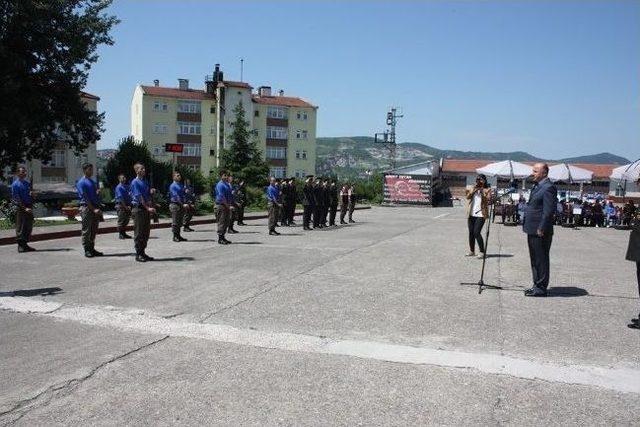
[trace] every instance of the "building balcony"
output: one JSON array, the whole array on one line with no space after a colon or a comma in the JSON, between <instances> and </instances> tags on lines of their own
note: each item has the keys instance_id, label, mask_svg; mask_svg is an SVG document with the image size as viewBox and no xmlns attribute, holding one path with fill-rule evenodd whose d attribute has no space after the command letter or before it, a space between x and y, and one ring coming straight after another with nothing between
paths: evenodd
<instances>
[{"instance_id":1,"label":"building balcony","mask_svg":"<svg viewBox=\"0 0 640 427\"><path fill-rule=\"evenodd\" d=\"M201 113L195 113L177 112L177 121L186 122L201 122Z\"/></svg>"},{"instance_id":2,"label":"building balcony","mask_svg":"<svg viewBox=\"0 0 640 427\"><path fill-rule=\"evenodd\" d=\"M276 147L287 147L288 143L288 139L279 139L267 138L266 140L266 144L267 146Z\"/></svg>"},{"instance_id":3,"label":"building balcony","mask_svg":"<svg viewBox=\"0 0 640 427\"><path fill-rule=\"evenodd\" d=\"M284 119L273 118L267 117L266 120L266 125L268 126L281 127L288 128L288 119L284 118Z\"/></svg>"},{"instance_id":4,"label":"building balcony","mask_svg":"<svg viewBox=\"0 0 640 427\"><path fill-rule=\"evenodd\" d=\"M176 141L177 143L184 144L192 144L194 143L201 144L201 135L181 134L177 134Z\"/></svg>"}]
</instances>

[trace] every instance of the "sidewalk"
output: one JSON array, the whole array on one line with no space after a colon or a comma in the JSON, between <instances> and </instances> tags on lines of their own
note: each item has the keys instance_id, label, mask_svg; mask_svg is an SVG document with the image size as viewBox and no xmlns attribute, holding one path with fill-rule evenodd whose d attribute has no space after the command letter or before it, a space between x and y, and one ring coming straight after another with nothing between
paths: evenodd
<instances>
[{"instance_id":1,"label":"sidewalk","mask_svg":"<svg viewBox=\"0 0 640 427\"><path fill-rule=\"evenodd\" d=\"M57 225L34 227L30 241L31 242L81 236L81 224L79 220L77 224L69 224ZM14 228L5 230L0 230L0 245L10 245L16 243L15 232ZM117 233L117 225L115 217L114 219L108 219L99 225L98 234ZM212 213L211 214L200 216L196 216L191 220L191 225L211 224L215 222ZM258 220L267 218L267 211L258 211L245 214L244 221ZM159 223L151 223L151 229L167 228L171 227L171 218L161 218ZM355 210L370 209L372 206L357 206ZM302 210L296 210L295 216L302 216ZM133 228L131 220L127 230L132 232Z\"/></svg>"}]
</instances>

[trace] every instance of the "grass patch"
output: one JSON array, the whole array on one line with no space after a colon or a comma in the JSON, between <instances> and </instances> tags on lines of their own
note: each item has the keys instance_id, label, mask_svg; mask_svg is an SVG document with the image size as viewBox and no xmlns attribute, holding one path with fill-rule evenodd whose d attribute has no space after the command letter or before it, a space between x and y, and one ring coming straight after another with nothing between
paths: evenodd
<instances>
[{"instance_id":1,"label":"grass patch","mask_svg":"<svg viewBox=\"0 0 640 427\"><path fill-rule=\"evenodd\" d=\"M34 222L33 227L41 227L61 225L74 224L80 224L80 222L78 221L65 219L65 220L56 221L35 219ZM16 226L5 219L0 219L0 230L5 230L14 229Z\"/></svg>"}]
</instances>

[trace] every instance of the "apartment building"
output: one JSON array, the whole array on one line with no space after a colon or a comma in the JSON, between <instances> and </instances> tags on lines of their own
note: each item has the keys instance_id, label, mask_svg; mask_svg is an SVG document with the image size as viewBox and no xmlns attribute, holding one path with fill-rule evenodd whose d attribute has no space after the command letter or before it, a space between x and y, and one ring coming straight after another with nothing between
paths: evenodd
<instances>
[{"instance_id":1,"label":"apartment building","mask_svg":"<svg viewBox=\"0 0 640 427\"><path fill-rule=\"evenodd\" d=\"M257 144L269 166L271 175L278 177L293 176L301 177L315 173L316 127L316 115L317 107L300 98L285 96L281 90L276 96L272 95L270 87L262 86L255 91L249 83L225 80L221 68L217 64L212 75L206 76L203 89L192 89L187 79L178 79L178 87L162 87L157 79L152 86L138 85L134 91L131 107L131 133L136 139L147 143L153 156L164 161L175 162L203 172L206 177L212 168L220 166L221 149L230 147L229 135L231 131L230 125L235 119L234 109L238 104L242 104L251 129L255 130ZM165 152L165 144L181 144L183 151L179 155Z\"/></svg>"},{"instance_id":2,"label":"apartment building","mask_svg":"<svg viewBox=\"0 0 640 427\"><path fill-rule=\"evenodd\" d=\"M78 178L83 175L82 168L82 164L89 162L95 166L97 159L97 151L95 143L91 143L85 151L79 155L75 155L73 151L63 142L58 142L52 153L52 159L45 163L39 160L32 160L26 163L31 178L34 185L41 184L50 184L63 183L74 185ZM92 111L97 111L97 103L100 98L94 95L82 91L81 96L87 108ZM94 167L94 178L98 169Z\"/></svg>"}]
</instances>

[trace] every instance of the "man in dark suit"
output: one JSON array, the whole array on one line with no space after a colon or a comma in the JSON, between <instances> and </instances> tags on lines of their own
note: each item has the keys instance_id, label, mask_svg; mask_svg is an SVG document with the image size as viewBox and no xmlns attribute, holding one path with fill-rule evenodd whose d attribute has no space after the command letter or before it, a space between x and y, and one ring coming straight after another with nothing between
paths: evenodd
<instances>
[{"instance_id":1,"label":"man in dark suit","mask_svg":"<svg viewBox=\"0 0 640 427\"><path fill-rule=\"evenodd\" d=\"M547 289L549 281L549 255L553 234L553 227L557 201L557 189L547 177L549 169L546 163L536 163L533 168L533 179L536 183L532 189L525 211L523 229L527 236L533 279L533 286L525 291L525 296L539 297L547 295Z\"/></svg>"}]
</instances>

